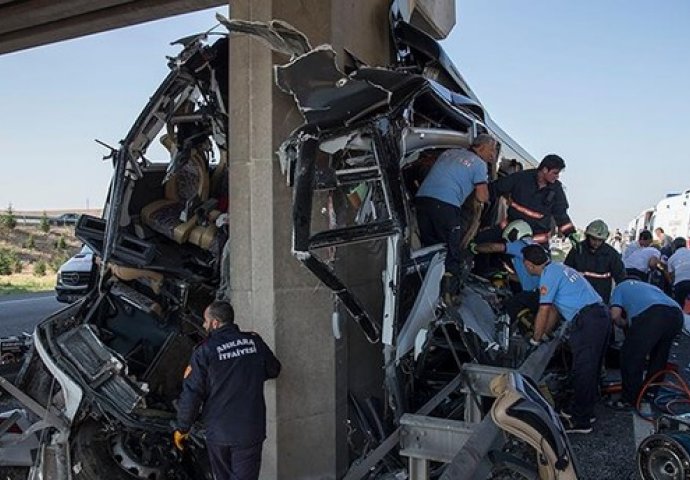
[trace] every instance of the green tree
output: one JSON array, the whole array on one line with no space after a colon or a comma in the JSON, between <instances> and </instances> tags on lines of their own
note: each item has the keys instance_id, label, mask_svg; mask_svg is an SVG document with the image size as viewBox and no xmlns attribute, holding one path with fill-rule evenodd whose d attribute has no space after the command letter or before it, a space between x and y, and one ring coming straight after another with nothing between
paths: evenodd
<instances>
[{"instance_id":1,"label":"green tree","mask_svg":"<svg viewBox=\"0 0 690 480\"><path fill-rule=\"evenodd\" d=\"M47 266L45 261L41 259L36 262L34 266L33 273L36 276L45 276L47 271Z\"/></svg>"},{"instance_id":2,"label":"green tree","mask_svg":"<svg viewBox=\"0 0 690 480\"><path fill-rule=\"evenodd\" d=\"M31 249L35 249L36 247L34 234L30 234L27 244L27 248Z\"/></svg>"},{"instance_id":3,"label":"green tree","mask_svg":"<svg viewBox=\"0 0 690 480\"><path fill-rule=\"evenodd\" d=\"M65 250L67 247L67 243L65 238L62 234L58 239L55 244L55 248L59 250Z\"/></svg>"},{"instance_id":4,"label":"green tree","mask_svg":"<svg viewBox=\"0 0 690 480\"><path fill-rule=\"evenodd\" d=\"M12 273L13 261L10 250L5 249L0 249L0 275L9 275Z\"/></svg>"},{"instance_id":5,"label":"green tree","mask_svg":"<svg viewBox=\"0 0 690 480\"><path fill-rule=\"evenodd\" d=\"M5 213L0 216L0 225L6 228L11 230L15 228L17 224L16 216L15 215L11 203L9 203L8 207Z\"/></svg>"},{"instance_id":6,"label":"green tree","mask_svg":"<svg viewBox=\"0 0 690 480\"><path fill-rule=\"evenodd\" d=\"M48 233L50 230L50 224L48 216L47 217L46 211L43 211L40 221L40 230L45 233Z\"/></svg>"}]
</instances>

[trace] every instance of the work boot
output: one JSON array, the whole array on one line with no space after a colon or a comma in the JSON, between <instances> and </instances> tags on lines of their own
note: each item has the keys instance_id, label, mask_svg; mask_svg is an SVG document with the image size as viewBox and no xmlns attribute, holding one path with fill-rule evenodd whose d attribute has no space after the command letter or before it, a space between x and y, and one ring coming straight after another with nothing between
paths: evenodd
<instances>
[{"instance_id":1,"label":"work boot","mask_svg":"<svg viewBox=\"0 0 690 480\"><path fill-rule=\"evenodd\" d=\"M449 306L457 304L459 299L459 292L460 288L459 279L452 272L445 272L441 280L440 289L441 297L445 305Z\"/></svg>"}]
</instances>

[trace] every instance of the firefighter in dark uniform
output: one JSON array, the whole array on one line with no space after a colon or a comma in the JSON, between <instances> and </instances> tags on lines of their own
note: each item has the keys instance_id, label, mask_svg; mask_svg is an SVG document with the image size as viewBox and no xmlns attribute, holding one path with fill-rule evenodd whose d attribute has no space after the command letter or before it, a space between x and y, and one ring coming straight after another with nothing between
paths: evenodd
<instances>
[{"instance_id":1,"label":"firefighter in dark uniform","mask_svg":"<svg viewBox=\"0 0 690 480\"><path fill-rule=\"evenodd\" d=\"M507 217L493 234L494 238L500 236L500 231L509 223L516 220L525 220L533 230L533 241L542 245L548 245L552 222L558 227L559 233L570 238L573 243L575 228L567 212L569 205L561 183L558 179L561 171L565 168L565 162L559 155L549 154L544 157L537 169L524 170L492 181L489 188L492 201L496 200L500 197L505 197L508 205ZM478 239L477 241L491 241L491 228L486 234L487 240Z\"/></svg>"},{"instance_id":2,"label":"firefighter in dark uniform","mask_svg":"<svg viewBox=\"0 0 690 480\"><path fill-rule=\"evenodd\" d=\"M234 323L234 312L231 304L225 301L215 301L204 310L204 327L209 333L209 337L192 352L190 364L184 373L183 390L179 399L176 427L173 438L176 447L182 450L189 431L201 410L201 418L206 430L207 448L215 480L241 480L258 479L261 463L262 444L266 436L266 411L264 395L264 381L278 377L281 365L269 348L258 334L251 332L242 332Z\"/></svg>"},{"instance_id":3,"label":"firefighter in dark uniform","mask_svg":"<svg viewBox=\"0 0 690 480\"><path fill-rule=\"evenodd\" d=\"M586 238L580 244L580 248L570 250L563 263L580 272L594 288L607 305L609 302L613 282L620 283L626 276L625 269L620 254L611 246L605 243L609 235L608 225L601 220L594 220L587 227L585 231Z\"/></svg>"}]
</instances>

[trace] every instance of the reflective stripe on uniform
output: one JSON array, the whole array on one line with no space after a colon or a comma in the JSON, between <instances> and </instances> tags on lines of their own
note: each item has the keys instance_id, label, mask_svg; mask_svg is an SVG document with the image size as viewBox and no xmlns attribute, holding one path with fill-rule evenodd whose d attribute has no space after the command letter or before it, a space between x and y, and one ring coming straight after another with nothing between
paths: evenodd
<instances>
[{"instance_id":1,"label":"reflective stripe on uniform","mask_svg":"<svg viewBox=\"0 0 690 480\"><path fill-rule=\"evenodd\" d=\"M558 227L560 233L562 233L568 230L573 229L575 228L573 223L569 222L565 224Z\"/></svg>"},{"instance_id":2,"label":"reflective stripe on uniform","mask_svg":"<svg viewBox=\"0 0 690 480\"><path fill-rule=\"evenodd\" d=\"M510 208L513 208L524 215L534 219L542 219L545 215L521 205L513 200L511 200L508 204Z\"/></svg>"},{"instance_id":3,"label":"reflective stripe on uniform","mask_svg":"<svg viewBox=\"0 0 690 480\"><path fill-rule=\"evenodd\" d=\"M545 232L544 233L536 234L532 237L533 241L540 244L548 243L550 238L550 237L549 233Z\"/></svg>"},{"instance_id":4,"label":"reflective stripe on uniform","mask_svg":"<svg viewBox=\"0 0 690 480\"><path fill-rule=\"evenodd\" d=\"M603 279L611 278L611 273L600 273L590 272L584 271L586 272L581 272L583 276L588 277Z\"/></svg>"}]
</instances>

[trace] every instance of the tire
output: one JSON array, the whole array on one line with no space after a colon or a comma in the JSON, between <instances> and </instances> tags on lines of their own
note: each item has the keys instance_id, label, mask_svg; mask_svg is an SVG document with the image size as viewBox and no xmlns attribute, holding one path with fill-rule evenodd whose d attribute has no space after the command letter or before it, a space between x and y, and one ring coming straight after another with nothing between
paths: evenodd
<instances>
[{"instance_id":1,"label":"tire","mask_svg":"<svg viewBox=\"0 0 690 480\"><path fill-rule=\"evenodd\" d=\"M102 424L92 420L88 420L81 424L74 436L72 443L72 471L74 480L130 480L142 478L140 476L128 473L118 463L113 456L110 442L112 435L104 431Z\"/></svg>"}]
</instances>

